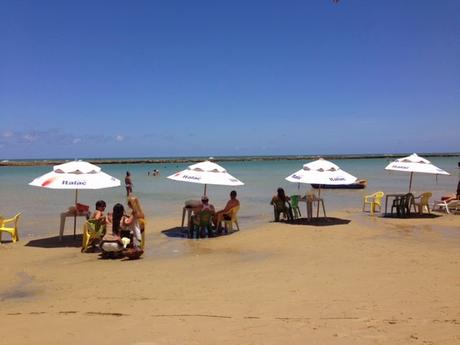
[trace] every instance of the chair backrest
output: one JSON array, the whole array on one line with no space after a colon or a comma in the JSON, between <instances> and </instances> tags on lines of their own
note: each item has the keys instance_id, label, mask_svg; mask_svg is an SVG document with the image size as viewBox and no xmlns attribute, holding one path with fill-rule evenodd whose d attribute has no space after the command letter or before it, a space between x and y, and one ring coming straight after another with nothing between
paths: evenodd
<instances>
[{"instance_id":1,"label":"chair backrest","mask_svg":"<svg viewBox=\"0 0 460 345\"><path fill-rule=\"evenodd\" d=\"M102 224L100 220L93 219L89 219L85 222L85 226L88 233L91 233L95 235L97 234L101 236L103 236L105 234L106 230L106 226L105 222L103 223Z\"/></svg>"},{"instance_id":2,"label":"chair backrest","mask_svg":"<svg viewBox=\"0 0 460 345\"><path fill-rule=\"evenodd\" d=\"M297 208L298 206L300 196L298 195L293 195L289 198L291 198L291 207L293 208Z\"/></svg>"},{"instance_id":3,"label":"chair backrest","mask_svg":"<svg viewBox=\"0 0 460 345\"><path fill-rule=\"evenodd\" d=\"M432 193L430 192L426 192L422 194L421 195L421 201L420 201L422 205L428 205L430 197L432 196Z\"/></svg>"},{"instance_id":4,"label":"chair backrest","mask_svg":"<svg viewBox=\"0 0 460 345\"><path fill-rule=\"evenodd\" d=\"M231 208L228 213L230 216L232 221L237 220L237 214L240 208L240 206L234 206L236 207Z\"/></svg>"},{"instance_id":5,"label":"chair backrest","mask_svg":"<svg viewBox=\"0 0 460 345\"><path fill-rule=\"evenodd\" d=\"M144 249L145 245L145 229L146 223L144 218L139 218L138 220L140 229L141 231L141 249Z\"/></svg>"},{"instance_id":6,"label":"chair backrest","mask_svg":"<svg viewBox=\"0 0 460 345\"><path fill-rule=\"evenodd\" d=\"M381 205L382 199L384 195L384 192L383 191L379 191L375 193L374 194L374 202L379 205Z\"/></svg>"},{"instance_id":7,"label":"chair backrest","mask_svg":"<svg viewBox=\"0 0 460 345\"><path fill-rule=\"evenodd\" d=\"M17 213L19 214L16 214L14 218L15 218L15 227L17 227L17 224L19 220L19 218L21 215L21 213Z\"/></svg>"},{"instance_id":8,"label":"chair backrest","mask_svg":"<svg viewBox=\"0 0 460 345\"><path fill-rule=\"evenodd\" d=\"M273 200L273 204L276 209L280 211L284 211L285 210L287 206L286 205L286 201L282 201L282 200L276 198Z\"/></svg>"},{"instance_id":9,"label":"chair backrest","mask_svg":"<svg viewBox=\"0 0 460 345\"><path fill-rule=\"evenodd\" d=\"M141 229L141 232L144 232L145 230L145 220L143 218L139 218L138 220L140 229Z\"/></svg>"},{"instance_id":10,"label":"chair backrest","mask_svg":"<svg viewBox=\"0 0 460 345\"><path fill-rule=\"evenodd\" d=\"M408 193L403 196L403 200L402 203L405 207L410 208L411 204L414 203L414 195L412 193Z\"/></svg>"},{"instance_id":11,"label":"chair backrest","mask_svg":"<svg viewBox=\"0 0 460 345\"><path fill-rule=\"evenodd\" d=\"M211 224L212 217L212 213L208 210L203 210L199 212L199 225L202 226L207 226Z\"/></svg>"}]
</instances>

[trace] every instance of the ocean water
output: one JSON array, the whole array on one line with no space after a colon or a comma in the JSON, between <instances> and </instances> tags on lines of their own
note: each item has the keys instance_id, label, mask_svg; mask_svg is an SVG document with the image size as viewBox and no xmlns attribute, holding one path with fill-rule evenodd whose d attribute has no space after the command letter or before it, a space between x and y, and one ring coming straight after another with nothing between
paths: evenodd
<instances>
[{"instance_id":1,"label":"ocean water","mask_svg":"<svg viewBox=\"0 0 460 345\"><path fill-rule=\"evenodd\" d=\"M235 188L242 205L239 216L241 225L269 222L272 218L273 212L269 202L278 187L283 187L288 195L305 193L312 190L309 185L299 185L286 181L285 177L298 170L309 160L255 160L253 161L230 161L219 163L231 174L244 182L244 186L233 187L221 186L207 186L207 193L211 202L218 209L223 207L228 199L229 192ZM52 190L29 186L28 183L37 177L50 171L52 166L39 166L21 167L9 166L0 168L0 215L10 216L22 211L20 235L32 235L57 234L59 227L59 213L65 210L74 203L75 192L70 190ZM179 226L184 200L199 199L204 190L204 185L172 181L166 177L187 167L190 163L134 164L127 164L101 164L103 171L123 181L126 171L130 171L134 185L133 191L140 198L146 215L154 221L157 217L177 217ZM328 212L340 210L360 211L363 195L381 190L387 193L402 193L408 190L409 174L402 172L390 172L383 169L393 159L377 158L367 159L333 159L332 161L346 171L359 178L368 179L368 187L363 190L322 190L322 195ZM421 174L414 174L412 191L416 194L428 191L433 192L433 200L444 194L455 192L459 178L458 164L460 156L451 157L430 157L431 163L451 173L451 176L440 176ZM115 203L120 202L126 205L126 195L123 182L121 187L98 190L79 190L78 195L79 202L89 204L94 210L94 204L98 199L106 200L109 210ZM148 176L148 171L160 170L160 176ZM68 220L65 232L70 234L72 221Z\"/></svg>"}]
</instances>

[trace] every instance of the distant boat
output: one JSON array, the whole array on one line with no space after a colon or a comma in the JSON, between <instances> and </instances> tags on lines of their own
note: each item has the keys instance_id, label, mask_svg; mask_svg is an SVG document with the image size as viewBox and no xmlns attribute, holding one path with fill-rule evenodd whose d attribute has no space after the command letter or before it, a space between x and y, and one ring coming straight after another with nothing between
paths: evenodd
<instances>
[{"instance_id":1,"label":"distant boat","mask_svg":"<svg viewBox=\"0 0 460 345\"><path fill-rule=\"evenodd\" d=\"M311 184L311 186L315 189L320 189L318 188L325 189L364 189L367 185L367 180L363 179L359 180L358 179L355 183L349 184L330 185L320 184Z\"/></svg>"}]
</instances>

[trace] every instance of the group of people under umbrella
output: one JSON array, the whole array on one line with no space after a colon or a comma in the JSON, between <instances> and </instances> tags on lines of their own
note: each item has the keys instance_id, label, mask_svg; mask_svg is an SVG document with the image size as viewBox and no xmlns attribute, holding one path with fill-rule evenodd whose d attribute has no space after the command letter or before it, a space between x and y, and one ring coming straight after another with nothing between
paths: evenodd
<instances>
[{"instance_id":1,"label":"group of people under umbrella","mask_svg":"<svg viewBox=\"0 0 460 345\"><path fill-rule=\"evenodd\" d=\"M83 189L100 189L120 186L120 180L103 172L100 167L84 161L72 161L54 167L52 171L33 180L29 185L53 189L70 189L75 190L74 235L76 226L76 218L78 214L78 190ZM287 181L299 184L339 185L354 184L358 179L330 161L321 158L303 165L301 169L286 177ZM207 196L207 185L240 186L245 184L228 173L226 169L211 161L204 161L193 165L168 177L171 180L203 184L204 188L203 196ZM411 192L413 173L423 173L441 175L449 175L449 173L435 166L429 161L415 154L398 159L390 163L385 169L410 173L409 192ZM317 210L317 218L319 214L319 204L321 200L321 188L318 188L318 194L313 201L318 201ZM325 212L323 202L323 211Z\"/></svg>"}]
</instances>

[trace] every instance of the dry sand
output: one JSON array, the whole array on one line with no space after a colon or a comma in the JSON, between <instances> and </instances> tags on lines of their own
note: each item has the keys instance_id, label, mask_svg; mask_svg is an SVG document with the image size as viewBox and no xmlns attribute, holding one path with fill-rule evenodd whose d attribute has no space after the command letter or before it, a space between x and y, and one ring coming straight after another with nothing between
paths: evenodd
<instances>
[{"instance_id":1,"label":"dry sand","mask_svg":"<svg viewBox=\"0 0 460 345\"><path fill-rule=\"evenodd\" d=\"M373 217L355 212L341 212L332 216L346 221L326 226L298 225L268 222L262 226L246 227L242 219L242 230L231 235L202 240L195 240L165 236L164 229L171 236L176 233L177 219L151 219L148 224L147 250L143 259L135 261L101 260L97 253L81 254L77 243L67 238L64 246L54 238L41 240L22 238L20 242L0 245L0 314L1 344L223 344L460 344L460 216L414 219L392 219Z\"/></svg>"}]
</instances>

